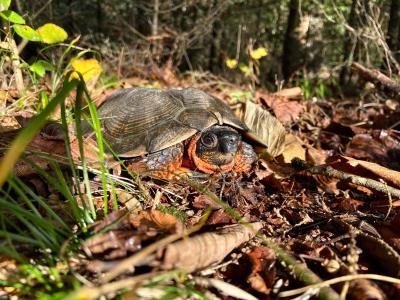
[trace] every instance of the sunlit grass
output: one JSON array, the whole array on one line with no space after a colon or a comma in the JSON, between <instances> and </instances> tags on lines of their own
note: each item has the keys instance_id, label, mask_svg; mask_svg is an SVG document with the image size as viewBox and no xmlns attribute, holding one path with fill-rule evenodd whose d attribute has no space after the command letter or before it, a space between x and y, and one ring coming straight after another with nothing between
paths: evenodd
<instances>
[{"instance_id":1,"label":"sunlit grass","mask_svg":"<svg viewBox=\"0 0 400 300\"><path fill-rule=\"evenodd\" d=\"M100 129L100 125L95 108L84 86L83 80L65 80L62 88L15 138L5 152L0 163L0 183L2 187L0 194L0 253L18 262L18 270L8 281L0 281L0 286L14 287L18 290L18 294L39 295L43 299L56 299L45 295L51 295L61 288L60 282L76 282L72 285L62 286L66 290L77 286L77 282L68 269L61 274L57 272L56 264L63 261L71 250L79 248L80 239L88 235L88 227L97 217L96 210L91 190L89 170L84 153L84 143L80 118L83 94L89 104L91 116L90 120L94 120L94 126L97 138L100 142L99 160L102 166L97 174L102 177L104 199L107 199L107 185L114 185L115 178L110 178L105 166L105 156ZM46 123L52 113L59 106L61 106L61 123L64 134L66 149L66 158L58 158L50 153L37 153L37 157L47 161L50 170L44 169L33 161L34 151L29 151L30 155L26 157L22 155L25 149L39 131ZM30 164L45 185L50 186L61 196L59 200L46 199L39 195L23 180L13 175L13 168L18 159L23 159ZM73 112L81 160L73 157L70 144L71 138L68 126ZM65 108L65 101L71 94L72 90L76 90L76 105L72 111ZM38 276L46 265L48 270L52 270L52 274ZM21 284L19 280L28 277L33 277L32 281ZM28 265L33 261L37 262L29 268L23 268ZM81 190L81 182L85 183L85 191ZM104 214L108 213L108 206L106 202ZM74 224L79 226L74 229Z\"/></svg>"}]
</instances>

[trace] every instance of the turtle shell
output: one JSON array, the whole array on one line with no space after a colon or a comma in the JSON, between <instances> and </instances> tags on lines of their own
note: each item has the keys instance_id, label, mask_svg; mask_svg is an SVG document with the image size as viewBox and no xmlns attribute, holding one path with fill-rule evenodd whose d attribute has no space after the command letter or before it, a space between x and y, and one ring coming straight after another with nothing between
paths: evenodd
<instances>
[{"instance_id":1,"label":"turtle shell","mask_svg":"<svg viewBox=\"0 0 400 300\"><path fill-rule=\"evenodd\" d=\"M228 105L216 98L202 91L193 88L183 89L169 89L165 90L152 88L132 88L120 90L112 94L97 110L101 121L104 138L119 157L133 157L162 150L185 140L198 132L217 124L224 124L229 125L237 129L247 131L248 129L232 112Z\"/></svg>"}]
</instances>

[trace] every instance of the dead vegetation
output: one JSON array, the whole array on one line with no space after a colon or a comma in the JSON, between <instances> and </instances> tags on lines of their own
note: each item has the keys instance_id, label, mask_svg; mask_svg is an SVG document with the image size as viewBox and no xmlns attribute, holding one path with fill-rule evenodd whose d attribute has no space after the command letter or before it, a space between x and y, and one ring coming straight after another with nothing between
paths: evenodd
<instances>
[{"instance_id":1,"label":"dead vegetation","mask_svg":"<svg viewBox=\"0 0 400 300\"><path fill-rule=\"evenodd\" d=\"M285 126L286 136L283 148L276 151L276 158L265 154L250 173L237 177L230 175L218 175L205 179L184 179L163 182L145 176L140 178L123 173L105 192L99 175L90 175L90 186L84 186L84 180L73 183L83 186L82 191L93 198L98 219L86 233L80 232L71 219L66 219L75 238L67 239L62 247L57 269L60 274L70 274L79 281L79 287L66 299L94 299L102 295L112 299L125 290L125 296L152 299L168 295L172 297L204 297L216 299L278 299L302 294L327 299L398 299L399 295L400 256L399 217L400 182L398 117L399 105L378 90L370 90L360 102L333 99L313 101L303 99L298 89L289 89L272 94L262 89L254 93L254 102L258 108L270 111ZM25 173L28 164L20 161L14 169L28 185L64 218L63 210L67 207L63 196L34 168ZM162 79L178 85L200 87L235 106L231 94L243 88L225 82L218 77L179 78L170 72L171 78ZM29 146L56 156L66 156L63 139L53 138L43 130ZM5 253L0 256L2 268L0 278L6 282L22 281L17 262ZM15 244L20 254L39 265L41 255L23 242ZM2 296L21 295L22 289L10 284L1 289ZM2 119L2 127L14 127L18 114L10 113ZM5 149L12 138L15 131L1 136L1 147ZM104 216L104 193L119 204L117 209L114 202L108 202L109 214ZM75 160L79 161L79 144L71 142ZM40 164L43 158L35 162L52 174L53 164ZM43 266L43 277L51 277L50 271ZM12 106L14 100L7 96L6 107ZM28 284L33 287L42 284L36 280ZM86 195L80 199L80 205L89 200ZM3 91L6 95L13 95L13 90ZM78 190L74 189L74 197L79 197ZM34 151L29 158L36 160ZM174 293L168 287L175 287ZM98 97L103 98L108 91Z\"/></svg>"}]
</instances>

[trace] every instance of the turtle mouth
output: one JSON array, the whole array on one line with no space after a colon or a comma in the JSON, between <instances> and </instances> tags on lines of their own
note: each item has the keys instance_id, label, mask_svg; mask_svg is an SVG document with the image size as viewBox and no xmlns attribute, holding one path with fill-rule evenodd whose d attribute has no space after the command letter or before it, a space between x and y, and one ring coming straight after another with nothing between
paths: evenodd
<instances>
[{"instance_id":1,"label":"turtle mouth","mask_svg":"<svg viewBox=\"0 0 400 300\"><path fill-rule=\"evenodd\" d=\"M234 153L226 153L211 151L203 151L202 153L198 153L197 156L203 161L209 164L217 166L222 166L227 165L233 162L235 157L236 152Z\"/></svg>"}]
</instances>

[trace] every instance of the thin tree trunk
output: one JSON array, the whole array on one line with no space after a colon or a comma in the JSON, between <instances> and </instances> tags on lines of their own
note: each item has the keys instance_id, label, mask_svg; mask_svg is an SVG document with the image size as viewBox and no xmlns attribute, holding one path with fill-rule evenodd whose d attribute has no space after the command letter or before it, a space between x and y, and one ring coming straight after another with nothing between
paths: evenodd
<instances>
[{"instance_id":1,"label":"thin tree trunk","mask_svg":"<svg viewBox=\"0 0 400 300\"><path fill-rule=\"evenodd\" d=\"M289 9L289 13L287 21L287 26L283 48L282 63L282 71L284 79L288 80L295 70L297 64L296 59L298 55L299 47L297 39L295 30L298 25L300 21L299 8L299 4L300 4L299 0L290 0Z\"/></svg>"},{"instance_id":2,"label":"thin tree trunk","mask_svg":"<svg viewBox=\"0 0 400 300\"><path fill-rule=\"evenodd\" d=\"M103 23L104 21L102 0L97 0L96 4L97 6L97 25L98 31L104 33L104 25Z\"/></svg>"},{"instance_id":3,"label":"thin tree trunk","mask_svg":"<svg viewBox=\"0 0 400 300\"><path fill-rule=\"evenodd\" d=\"M154 8L152 24L152 35L155 36L158 34L158 30L159 12L159 0L154 0L154 4L153 8Z\"/></svg>"},{"instance_id":4,"label":"thin tree trunk","mask_svg":"<svg viewBox=\"0 0 400 300\"><path fill-rule=\"evenodd\" d=\"M351 32L347 31L344 39L343 48L343 61L348 61L349 57L353 55L352 50L356 48L352 42ZM358 0L353 0L350 13L348 18L348 22L349 26L353 28L357 27L358 21L357 23L356 17L357 19L357 4ZM342 69L340 73L339 79L340 83L342 86L346 86L348 83L350 79L350 68L349 64L346 64ZM358 43L358 41L355 42Z\"/></svg>"},{"instance_id":5,"label":"thin tree trunk","mask_svg":"<svg viewBox=\"0 0 400 300\"><path fill-rule=\"evenodd\" d=\"M220 69L220 60L221 54L220 56L221 48L221 41L222 33L220 23L221 22L217 21L213 23L213 28L211 32L210 50L209 55L209 64L208 68L211 72L215 73L219 71Z\"/></svg>"},{"instance_id":6,"label":"thin tree trunk","mask_svg":"<svg viewBox=\"0 0 400 300\"><path fill-rule=\"evenodd\" d=\"M154 0L153 9L153 13L151 31L152 36L156 37L159 33L159 14L160 4L159 0ZM161 52L160 46L160 42L157 38L153 41L152 50L153 58L154 58L158 61L159 61Z\"/></svg>"},{"instance_id":7,"label":"thin tree trunk","mask_svg":"<svg viewBox=\"0 0 400 300\"><path fill-rule=\"evenodd\" d=\"M400 37L399 33L400 29L400 0L392 0L391 5L390 13L390 17L388 25L387 36L387 43L391 51L395 52L399 50Z\"/></svg>"}]
</instances>

